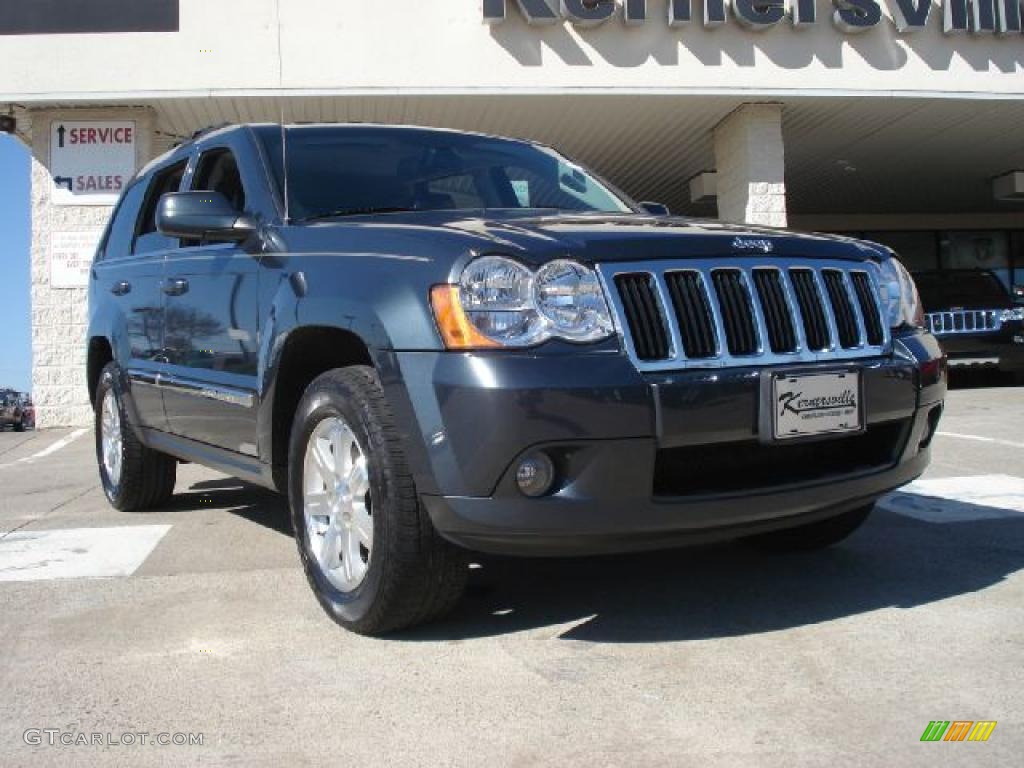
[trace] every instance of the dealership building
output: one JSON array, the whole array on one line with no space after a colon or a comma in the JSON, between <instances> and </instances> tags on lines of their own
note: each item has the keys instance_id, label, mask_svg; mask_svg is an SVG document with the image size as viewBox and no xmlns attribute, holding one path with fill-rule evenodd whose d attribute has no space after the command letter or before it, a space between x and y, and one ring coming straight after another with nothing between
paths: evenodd
<instances>
[{"instance_id":1,"label":"dealership building","mask_svg":"<svg viewBox=\"0 0 1024 768\"><path fill-rule=\"evenodd\" d=\"M894 246L911 269L991 268L1009 286L1024 282L1024 0L371 0L0 0L0 128L16 133L32 152L32 259L33 390L40 427L90 423L84 363L89 259L121 187L146 162L202 128L236 122L369 122L439 126L530 138L553 145L592 168L637 199L664 202L674 213L862 235Z\"/></svg>"}]
</instances>

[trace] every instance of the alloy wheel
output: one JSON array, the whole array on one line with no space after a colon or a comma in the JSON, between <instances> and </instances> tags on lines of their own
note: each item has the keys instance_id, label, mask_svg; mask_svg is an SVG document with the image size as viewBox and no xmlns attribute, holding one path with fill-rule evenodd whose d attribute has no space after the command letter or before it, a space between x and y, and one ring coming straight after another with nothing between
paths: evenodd
<instances>
[{"instance_id":1,"label":"alloy wheel","mask_svg":"<svg viewBox=\"0 0 1024 768\"><path fill-rule=\"evenodd\" d=\"M368 570L373 547L372 503L366 455L351 428L340 417L332 416L321 421L310 435L305 452L303 480L303 512L309 551L325 578L340 591L351 592L362 583Z\"/></svg>"},{"instance_id":2,"label":"alloy wheel","mask_svg":"<svg viewBox=\"0 0 1024 768\"><path fill-rule=\"evenodd\" d=\"M120 411L115 394L111 388L105 393L102 406L101 425L101 441L103 466L110 482L113 486L119 486L121 479L123 452Z\"/></svg>"}]
</instances>

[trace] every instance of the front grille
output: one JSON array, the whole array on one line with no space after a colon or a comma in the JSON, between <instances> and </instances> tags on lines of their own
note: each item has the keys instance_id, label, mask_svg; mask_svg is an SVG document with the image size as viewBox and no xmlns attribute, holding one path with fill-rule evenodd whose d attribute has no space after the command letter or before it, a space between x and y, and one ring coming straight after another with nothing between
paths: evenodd
<instances>
[{"instance_id":1,"label":"front grille","mask_svg":"<svg viewBox=\"0 0 1024 768\"><path fill-rule=\"evenodd\" d=\"M776 353L788 353L795 352L797 348L797 339L791 314L788 308L780 271L776 269L762 269L753 270L760 301L764 311L771 350Z\"/></svg>"},{"instance_id":2,"label":"front grille","mask_svg":"<svg viewBox=\"0 0 1024 768\"><path fill-rule=\"evenodd\" d=\"M876 294L868 276L866 272L852 272L851 277L857 297L858 303L865 326L868 344L874 346L881 345L884 341L883 328L876 304Z\"/></svg>"},{"instance_id":3,"label":"front grille","mask_svg":"<svg viewBox=\"0 0 1024 768\"><path fill-rule=\"evenodd\" d=\"M938 335L945 335L986 332L992 332L1000 330L1002 326L1001 318L1002 310L960 310L956 311L930 313L926 315L927 326L930 331Z\"/></svg>"},{"instance_id":4,"label":"front grille","mask_svg":"<svg viewBox=\"0 0 1024 768\"><path fill-rule=\"evenodd\" d=\"M828 349L830 342L830 332L822 298L813 272L808 269L795 269L790 271L790 277L795 290L800 312L803 318L804 329L809 349L817 351Z\"/></svg>"},{"instance_id":5,"label":"front grille","mask_svg":"<svg viewBox=\"0 0 1024 768\"><path fill-rule=\"evenodd\" d=\"M641 360L652 360L663 359L668 356L670 349L664 321L659 302L655 294L654 282L652 276L640 274L616 276L616 282L622 301L622 305L633 336L633 342L637 357Z\"/></svg>"},{"instance_id":6,"label":"front grille","mask_svg":"<svg viewBox=\"0 0 1024 768\"><path fill-rule=\"evenodd\" d=\"M653 492L655 497L676 497L736 493L785 485L823 481L842 475L852 475L886 468L896 464L909 433L909 419L870 425L863 433L801 443L763 444L757 441L736 442L682 447L658 450L656 460Z\"/></svg>"},{"instance_id":7,"label":"front grille","mask_svg":"<svg viewBox=\"0 0 1024 768\"><path fill-rule=\"evenodd\" d=\"M671 296L676 322L681 331L682 341L686 357L692 359L711 358L718 352L710 304L702 282L700 273L692 271L670 273L666 275L666 280Z\"/></svg>"},{"instance_id":8,"label":"front grille","mask_svg":"<svg viewBox=\"0 0 1024 768\"><path fill-rule=\"evenodd\" d=\"M718 260L600 264L599 270L610 295L628 353L641 370L726 367L764 363L809 362L866 357L887 353L890 340L871 272L873 265L857 262L821 261L772 256L769 261L738 257Z\"/></svg>"},{"instance_id":9,"label":"front grille","mask_svg":"<svg viewBox=\"0 0 1024 768\"><path fill-rule=\"evenodd\" d=\"M730 354L735 356L756 354L758 348L758 340L754 322L751 299L740 272L732 269L721 269L711 272L725 327L727 343Z\"/></svg>"},{"instance_id":10,"label":"front grille","mask_svg":"<svg viewBox=\"0 0 1024 768\"><path fill-rule=\"evenodd\" d=\"M858 326L858 322L843 273L837 270L828 269L821 271L835 318L841 346L846 349L854 348L860 343L861 333Z\"/></svg>"}]
</instances>

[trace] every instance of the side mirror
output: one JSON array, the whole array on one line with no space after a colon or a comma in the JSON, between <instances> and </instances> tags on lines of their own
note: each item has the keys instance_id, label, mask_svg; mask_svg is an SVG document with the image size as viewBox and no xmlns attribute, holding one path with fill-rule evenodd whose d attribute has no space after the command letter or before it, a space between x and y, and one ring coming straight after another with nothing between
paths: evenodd
<instances>
[{"instance_id":1,"label":"side mirror","mask_svg":"<svg viewBox=\"0 0 1024 768\"><path fill-rule=\"evenodd\" d=\"M250 218L237 211L221 193L208 191L193 191L164 194L158 205L156 215L157 230L166 237L214 241L238 242L246 239L256 230L256 223Z\"/></svg>"},{"instance_id":2,"label":"side mirror","mask_svg":"<svg viewBox=\"0 0 1024 768\"><path fill-rule=\"evenodd\" d=\"M672 214L666 205L655 202L645 201L639 203L639 207L645 212L654 216L669 216Z\"/></svg>"}]
</instances>

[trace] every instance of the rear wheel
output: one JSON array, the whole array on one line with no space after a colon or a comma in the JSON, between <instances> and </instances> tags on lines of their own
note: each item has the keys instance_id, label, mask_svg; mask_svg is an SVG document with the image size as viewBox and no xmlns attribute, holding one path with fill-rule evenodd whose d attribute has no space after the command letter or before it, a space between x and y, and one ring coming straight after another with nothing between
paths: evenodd
<instances>
[{"instance_id":1,"label":"rear wheel","mask_svg":"<svg viewBox=\"0 0 1024 768\"><path fill-rule=\"evenodd\" d=\"M289 498L296 541L307 578L324 611L342 627L362 634L378 635L436 619L456 606L464 590L468 569L463 553L438 535L421 504L403 453L400 437L374 369L358 366L329 371L310 384L298 407L292 429L289 456Z\"/></svg>"},{"instance_id":2,"label":"rear wheel","mask_svg":"<svg viewBox=\"0 0 1024 768\"><path fill-rule=\"evenodd\" d=\"M849 511L828 519L805 525L763 534L745 539L747 543L764 550L784 552L793 551L807 551L825 548L844 540L859 528L866 520L874 508L873 504Z\"/></svg>"},{"instance_id":3,"label":"rear wheel","mask_svg":"<svg viewBox=\"0 0 1024 768\"><path fill-rule=\"evenodd\" d=\"M116 363L110 362L102 371L97 388L95 403L95 434L97 459L102 486L110 504L121 511L140 511L155 508L163 504L172 496L176 478L176 459L148 448L139 442L127 421L120 375Z\"/></svg>"},{"instance_id":4,"label":"rear wheel","mask_svg":"<svg viewBox=\"0 0 1024 768\"><path fill-rule=\"evenodd\" d=\"M23 415L20 420L13 425L14 432L24 432L26 429L26 423Z\"/></svg>"}]
</instances>

